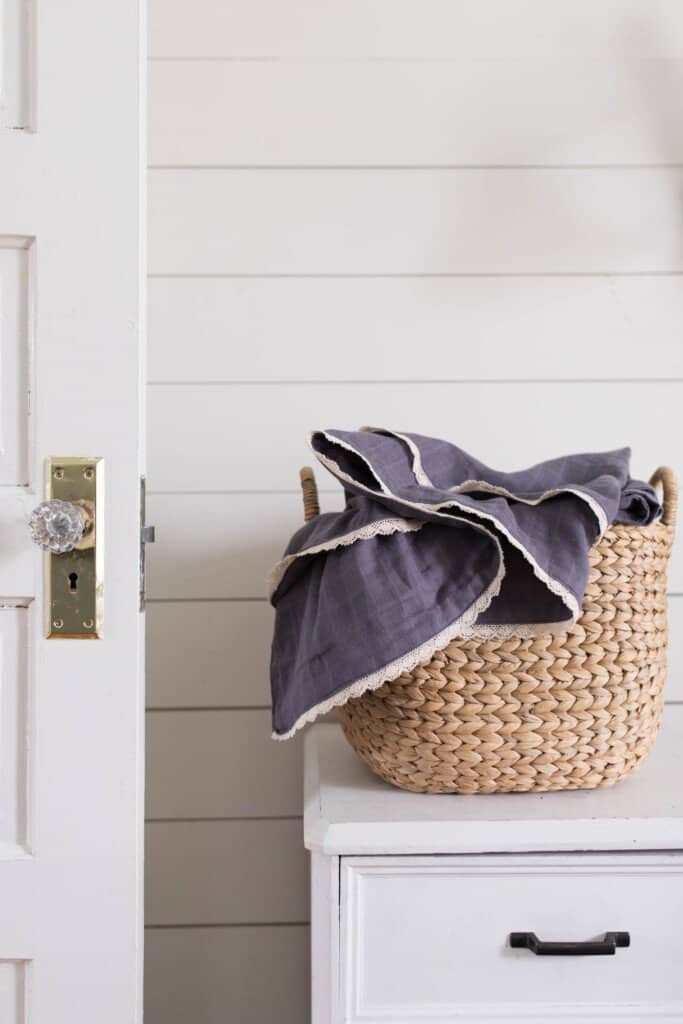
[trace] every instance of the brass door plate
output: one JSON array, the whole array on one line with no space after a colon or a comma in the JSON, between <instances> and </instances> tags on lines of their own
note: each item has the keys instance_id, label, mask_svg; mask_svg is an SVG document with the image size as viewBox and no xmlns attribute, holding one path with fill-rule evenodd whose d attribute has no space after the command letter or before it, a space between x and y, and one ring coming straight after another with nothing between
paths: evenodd
<instances>
[{"instance_id":1,"label":"brass door plate","mask_svg":"<svg viewBox=\"0 0 683 1024\"><path fill-rule=\"evenodd\" d=\"M47 554L46 592L50 596L47 605L47 638L94 639L102 636L104 471L103 460L96 458L54 458L47 459L46 497L71 502L86 501L94 505L94 545L84 548L77 548L61 554Z\"/></svg>"}]
</instances>

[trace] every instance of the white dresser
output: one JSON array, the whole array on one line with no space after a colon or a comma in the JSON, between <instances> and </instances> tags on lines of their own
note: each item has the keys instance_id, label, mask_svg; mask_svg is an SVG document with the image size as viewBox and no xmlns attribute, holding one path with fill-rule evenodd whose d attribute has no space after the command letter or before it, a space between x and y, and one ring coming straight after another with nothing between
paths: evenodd
<instances>
[{"instance_id":1,"label":"white dresser","mask_svg":"<svg viewBox=\"0 0 683 1024\"><path fill-rule=\"evenodd\" d=\"M369 772L345 741L337 724L313 726L306 739L305 842L312 860L312 1023L417 1024L428 1021L487 1024L560 1021L566 1024L683 1023L683 706L670 706L654 752L641 770L612 789L581 792L488 796L411 795L388 786Z\"/></svg>"}]
</instances>

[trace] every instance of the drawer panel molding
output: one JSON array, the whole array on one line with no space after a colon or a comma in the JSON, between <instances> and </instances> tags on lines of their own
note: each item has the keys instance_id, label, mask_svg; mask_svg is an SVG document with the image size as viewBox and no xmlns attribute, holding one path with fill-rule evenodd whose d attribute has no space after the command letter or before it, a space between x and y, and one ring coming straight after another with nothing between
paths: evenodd
<instances>
[{"instance_id":1,"label":"drawer panel molding","mask_svg":"<svg viewBox=\"0 0 683 1024\"><path fill-rule=\"evenodd\" d=\"M680 926L683 909L683 853L611 854L510 856L344 857L341 869L341 933L340 940L342 1019L347 1022L416 1024L433 1020L501 1024L508 1021L562 1021L566 1024L614 1024L628 1020L644 1024L683 1020L683 937ZM631 947L617 949L615 956L541 957L509 946L509 933L528 930L549 941L594 939L609 931L629 931Z\"/></svg>"}]
</instances>

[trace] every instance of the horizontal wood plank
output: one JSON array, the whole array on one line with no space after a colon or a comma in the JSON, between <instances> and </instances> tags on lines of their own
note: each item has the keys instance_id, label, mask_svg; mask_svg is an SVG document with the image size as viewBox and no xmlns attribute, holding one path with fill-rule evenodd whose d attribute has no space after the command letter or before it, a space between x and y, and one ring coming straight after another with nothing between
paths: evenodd
<instances>
[{"instance_id":1,"label":"horizontal wood plank","mask_svg":"<svg viewBox=\"0 0 683 1024\"><path fill-rule=\"evenodd\" d=\"M152 61L149 76L149 159L151 166L254 165L386 166L671 164L683 160L683 61L567 59L546 59L439 62L306 62Z\"/></svg>"},{"instance_id":2,"label":"horizontal wood plank","mask_svg":"<svg viewBox=\"0 0 683 1024\"><path fill-rule=\"evenodd\" d=\"M679 594L669 597L669 628L668 651L668 679L665 691L665 699L669 702L683 702L683 594Z\"/></svg>"},{"instance_id":3,"label":"horizontal wood plank","mask_svg":"<svg viewBox=\"0 0 683 1024\"><path fill-rule=\"evenodd\" d=\"M683 27L677 0L555 0L551 3L540 3L536 0L290 0L286 5L277 0L254 0L239 4L218 3L214 0L197 0L190 6L182 0L151 0L149 7L150 53L152 57L375 58L413 57L417 58L563 56L568 54L658 57L683 55Z\"/></svg>"},{"instance_id":4,"label":"horizontal wood plank","mask_svg":"<svg viewBox=\"0 0 683 1024\"><path fill-rule=\"evenodd\" d=\"M310 1020L309 997L309 928L303 925L287 927L263 927L152 929L145 933L145 1020L152 1024L226 1024L233 1021L242 1024L305 1024Z\"/></svg>"},{"instance_id":5,"label":"horizontal wood plank","mask_svg":"<svg viewBox=\"0 0 683 1024\"><path fill-rule=\"evenodd\" d=\"M302 751L301 734L286 743L271 740L270 710L239 711L157 711L147 713L147 818L154 819L240 817L249 818L300 814L302 809Z\"/></svg>"},{"instance_id":6,"label":"horizontal wood plank","mask_svg":"<svg viewBox=\"0 0 683 1024\"><path fill-rule=\"evenodd\" d=\"M269 679L270 638L273 627L273 610L266 601L244 602L207 602L149 603L147 609L147 705L154 708L173 707L267 706L270 702ZM184 638L182 643L172 642L179 637Z\"/></svg>"},{"instance_id":7,"label":"horizontal wood plank","mask_svg":"<svg viewBox=\"0 0 683 1024\"><path fill-rule=\"evenodd\" d=\"M148 499L148 520L157 526L157 542L148 553L148 596L152 599L250 598L261 599L266 596L268 572L280 557L289 537L303 523L301 496L297 493L283 494L191 494L151 495ZM342 507L339 495L324 494L321 503L324 510ZM173 646L177 646L178 638L173 637Z\"/></svg>"},{"instance_id":8,"label":"horizontal wood plank","mask_svg":"<svg viewBox=\"0 0 683 1024\"><path fill-rule=\"evenodd\" d=\"M148 608L148 704L159 707L179 707L204 706L270 704L268 665L272 632L272 610L266 602L246 602L150 604ZM668 701L683 701L683 594L670 597L669 677L666 693ZM174 650L169 640L184 631L186 640ZM207 622L211 628L207 637Z\"/></svg>"},{"instance_id":9,"label":"horizontal wood plank","mask_svg":"<svg viewBox=\"0 0 683 1024\"><path fill-rule=\"evenodd\" d=\"M149 378L153 381L249 381L412 380L428 371L446 379L590 379L683 377L683 276L489 277L456 278L154 278L149 281ZM419 348L420 368L414 356Z\"/></svg>"},{"instance_id":10,"label":"horizontal wood plank","mask_svg":"<svg viewBox=\"0 0 683 1024\"><path fill-rule=\"evenodd\" d=\"M683 382L653 382L538 382L392 383L295 385L159 385L149 388L149 487L151 491L260 490L297 489L299 467L313 457L306 440L313 427L340 426L352 428L363 423L409 429L428 435L452 438L487 464L510 471L568 451L610 450L630 443L633 449L632 468L635 476L647 477L662 462L683 469L683 439L679 431ZM319 485L326 490L339 491L333 477L320 468Z\"/></svg>"},{"instance_id":11,"label":"horizontal wood plank","mask_svg":"<svg viewBox=\"0 0 683 1024\"><path fill-rule=\"evenodd\" d=\"M146 826L145 920L148 925L249 924L307 922L309 914L308 881L308 856L303 846L301 819L264 821L154 822Z\"/></svg>"},{"instance_id":12,"label":"horizontal wood plank","mask_svg":"<svg viewBox=\"0 0 683 1024\"><path fill-rule=\"evenodd\" d=\"M153 274L411 274L672 272L683 270L683 247L680 243L679 210L683 171L677 168L639 169L602 168L537 170L280 170L154 170L149 173L149 271Z\"/></svg>"}]
</instances>

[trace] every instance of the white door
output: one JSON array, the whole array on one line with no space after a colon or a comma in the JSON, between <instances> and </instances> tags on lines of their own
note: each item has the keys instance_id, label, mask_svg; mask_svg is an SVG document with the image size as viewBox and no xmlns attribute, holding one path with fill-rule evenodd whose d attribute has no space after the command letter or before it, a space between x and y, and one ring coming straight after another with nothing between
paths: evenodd
<instances>
[{"instance_id":1,"label":"white door","mask_svg":"<svg viewBox=\"0 0 683 1024\"><path fill-rule=\"evenodd\" d=\"M132 1024L140 1019L142 754L142 619L138 610L138 581L141 384L142 177L141 114L143 38L139 0L0 0L0 1024ZM46 638L45 555L29 540L28 521L32 508L45 497L45 460L50 457L100 457L106 491L97 494L105 525L95 540L103 560L102 638L95 639Z\"/></svg>"}]
</instances>

